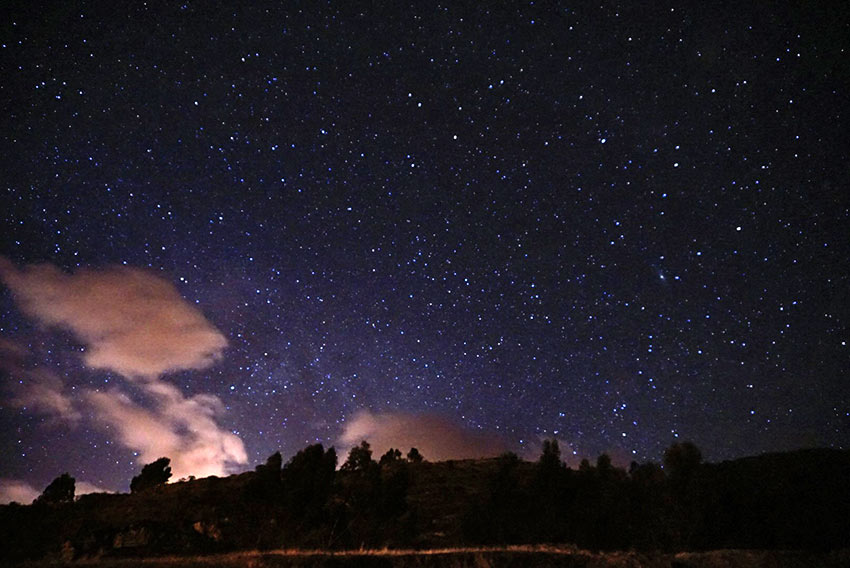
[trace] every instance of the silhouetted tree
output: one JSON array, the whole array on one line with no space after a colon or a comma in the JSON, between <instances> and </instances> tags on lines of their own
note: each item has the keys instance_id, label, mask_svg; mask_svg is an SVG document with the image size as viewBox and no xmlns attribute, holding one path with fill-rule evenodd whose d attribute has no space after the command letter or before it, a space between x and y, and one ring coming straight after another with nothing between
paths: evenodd
<instances>
[{"instance_id":1,"label":"silhouetted tree","mask_svg":"<svg viewBox=\"0 0 850 568\"><path fill-rule=\"evenodd\" d=\"M340 469L339 481L336 495L338 498L333 507L334 524L342 529L333 537L339 539L341 544L349 546L361 546L375 542L381 500L380 496L381 468L372 458L372 452L369 443L364 440L360 445L351 448L346 461Z\"/></svg>"},{"instance_id":2,"label":"silhouetted tree","mask_svg":"<svg viewBox=\"0 0 850 568\"><path fill-rule=\"evenodd\" d=\"M383 455L382 455L379 461L379 465L382 467L389 466L397 462L400 462L402 458L402 454L400 450L391 448Z\"/></svg>"},{"instance_id":3,"label":"silhouetted tree","mask_svg":"<svg viewBox=\"0 0 850 568\"><path fill-rule=\"evenodd\" d=\"M465 515L464 530L467 537L474 542L489 544L511 544L524 541L528 530L528 511L534 506L524 485L520 483L520 466L522 462L514 452L506 452L498 457L496 469L489 481L485 500L472 505Z\"/></svg>"},{"instance_id":4,"label":"silhouetted tree","mask_svg":"<svg viewBox=\"0 0 850 568\"><path fill-rule=\"evenodd\" d=\"M667 525L667 513L664 500L665 474L661 467L655 463L639 464L633 461L629 470L630 486L629 495L631 511L631 544L639 548L657 549L667 542L665 530Z\"/></svg>"},{"instance_id":5,"label":"silhouetted tree","mask_svg":"<svg viewBox=\"0 0 850 568\"><path fill-rule=\"evenodd\" d=\"M47 504L49 505L73 502L75 493L75 478L71 477L68 473L64 473L52 481L45 489L41 495L33 501L37 504Z\"/></svg>"},{"instance_id":6,"label":"silhouetted tree","mask_svg":"<svg viewBox=\"0 0 850 568\"><path fill-rule=\"evenodd\" d=\"M408 453L407 456L408 461L412 463L420 463L424 461L423 457L417 448L412 447Z\"/></svg>"},{"instance_id":7,"label":"silhouetted tree","mask_svg":"<svg viewBox=\"0 0 850 568\"><path fill-rule=\"evenodd\" d=\"M341 467L341 471L350 472L360 471L363 472L369 471L377 465L372 458L372 451L370 445L367 441L363 440L359 446L352 447L346 461Z\"/></svg>"},{"instance_id":8,"label":"silhouetted tree","mask_svg":"<svg viewBox=\"0 0 850 568\"><path fill-rule=\"evenodd\" d=\"M279 451L278 451L268 457L265 464L256 465L255 471L264 479L275 479L280 477L282 462L282 457Z\"/></svg>"},{"instance_id":9,"label":"silhouetted tree","mask_svg":"<svg viewBox=\"0 0 850 568\"><path fill-rule=\"evenodd\" d=\"M265 465L268 471L274 474L280 474L282 466L282 458L281 454L278 450L268 458Z\"/></svg>"},{"instance_id":10,"label":"silhouetted tree","mask_svg":"<svg viewBox=\"0 0 850 568\"><path fill-rule=\"evenodd\" d=\"M562 469L563 465L561 458L560 449L557 440L554 439L550 440L544 440L542 452L537 464L537 469L538 475L545 478L552 478L556 473ZM551 481L550 479L544 481Z\"/></svg>"},{"instance_id":11,"label":"silhouetted tree","mask_svg":"<svg viewBox=\"0 0 850 568\"><path fill-rule=\"evenodd\" d=\"M567 483L568 473L561 459L560 449L557 440L544 440L541 455L536 464L533 481L530 488L533 512L530 516L529 522L532 529L532 540L543 542L565 541L566 536L568 517L565 513L565 508L571 504L572 496Z\"/></svg>"},{"instance_id":12,"label":"silhouetted tree","mask_svg":"<svg viewBox=\"0 0 850 568\"><path fill-rule=\"evenodd\" d=\"M269 456L265 464L261 464L255 467L256 476L247 484L245 489L247 498L256 501L278 502L280 498L281 484L281 469L282 457L279 451Z\"/></svg>"},{"instance_id":13,"label":"silhouetted tree","mask_svg":"<svg viewBox=\"0 0 850 568\"><path fill-rule=\"evenodd\" d=\"M330 494L336 471L337 459L335 450L332 446L326 452L321 444L314 444L300 451L287 462L282 471L284 501L289 514L298 519L302 519L307 526L317 524L322 518L324 509Z\"/></svg>"},{"instance_id":14,"label":"silhouetted tree","mask_svg":"<svg viewBox=\"0 0 850 568\"><path fill-rule=\"evenodd\" d=\"M674 545L687 548L693 544L695 534L699 532L703 517L703 512L701 508L701 489L698 482L698 475L701 467L702 457L700 450L691 442L675 443L664 452L664 466L668 479L672 509L672 513L668 527Z\"/></svg>"},{"instance_id":15,"label":"silhouetted tree","mask_svg":"<svg viewBox=\"0 0 850 568\"><path fill-rule=\"evenodd\" d=\"M665 470L671 481L675 485L683 485L688 483L693 477L697 471L702 461L702 456L700 450L692 443L687 441L680 443L674 444L667 449L664 454L664 464Z\"/></svg>"},{"instance_id":16,"label":"silhouetted tree","mask_svg":"<svg viewBox=\"0 0 850 568\"><path fill-rule=\"evenodd\" d=\"M401 452L397 450L391 450L382 457L380 464L380 482L378 490L379 502L376 519L381 531L393 544L398 545L406 544L415 534L412 516L404 514L408 511L407 497L410 484L410 464L405 460L401 458Z\"/></svg>"},{"instance_id":17,"label":"silhouetted tree","mask_svg":"<svg viewBox=\"0 0 850 568\"><path fill-rule=\"evenodd\" d=\"M614 469L611 459L609 455L604 453L597 457L596 468L597 474L600 478L604 479L610 476Z\"/></svg>"},{"instance_id":18,"label":"silhouetted tree","mask_svg":"<svg viewBox=\"0 0 850 568\"><path fill-rule=\"evenodd\" d=\"M130 488L132 493L144 491L157 486L165 484L171 476L170 458L162 457L151 463L144 466L140 474L132 478Z\"/></svg>"}]
</instances>

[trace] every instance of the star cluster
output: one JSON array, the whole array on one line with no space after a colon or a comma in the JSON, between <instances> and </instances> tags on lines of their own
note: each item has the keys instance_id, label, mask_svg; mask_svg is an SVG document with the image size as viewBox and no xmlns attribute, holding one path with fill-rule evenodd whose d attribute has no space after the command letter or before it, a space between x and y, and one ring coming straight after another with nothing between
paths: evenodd
<instances>
[{"instance_id":1,"label":"star cluster","mask_svg":"<svg viewBox=\"0 0 850 568\"><path fill-rule=\"evenodd\" d=\"M123 12L103 3L7 5L2 22L2 246L8 275L41 262L69 272L143 268L172 285L229 343L213 364L178 367L155 384L175 386L174 405L204 394L219 400L215 424L242 440L250 464L280 449L287 457L310 442L337 443L362 417L439 417L474 436L501 440L507 449L534 454L542 438L562 439L573 458L611 452L618 460L656 460L673 440L691 439L713 460L805 446L846 447L850 439L848 166L849 9L839 3L709 7L702 3L526 3L453 5L340 3L139 3ZM38 489L64 470L106 489L123 489L141 466L138 451L78 393L112 393L116 383L145 407L144 384L123 379L121 368L86 364L91 343L69 324L46 326L27 314L8 280L0 292L0 339L25 362L2 367L7 387L38 370L59 379L74 417L24 403L7 389L0 401L2 478L27 480Z\"/></svg>"}]
</instances>

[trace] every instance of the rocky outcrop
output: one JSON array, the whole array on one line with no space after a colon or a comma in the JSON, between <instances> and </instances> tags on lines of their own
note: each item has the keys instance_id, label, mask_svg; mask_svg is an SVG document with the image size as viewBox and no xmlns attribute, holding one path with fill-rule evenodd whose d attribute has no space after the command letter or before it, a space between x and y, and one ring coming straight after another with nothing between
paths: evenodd
<instances>
[{"instance_id":1,"label":"rocky outcrop","mask_svg":"<svg viewBox=\"0 0 850 568\"><path fill-rule=\"evenodd\" d=\"M201 521L197 521L192 526L195 532L208 538L215 542L221 542L222 538L221 531L215 523Z\"/></svg>"},{"instance_id":2,"label":"rocky outcrop","mask_svg":"<svg viewBox=\"0 0 850 568\"><path fill-rule=\"evenodd\" d=\"M141 527L131 527L116 534L113 540L112 548L116 550L129 549L138 549L146 547L151 543L151 531L142 525Z\"/></svg>"}]
</instances>

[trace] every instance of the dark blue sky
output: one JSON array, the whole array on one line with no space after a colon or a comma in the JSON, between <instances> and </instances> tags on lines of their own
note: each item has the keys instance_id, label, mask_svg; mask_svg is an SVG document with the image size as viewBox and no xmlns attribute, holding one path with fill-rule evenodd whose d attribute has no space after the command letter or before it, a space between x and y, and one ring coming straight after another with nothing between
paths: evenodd
<instances>
[{"instance_id":1,"label":"dark blue sky","mask_svg":"<svg viewBox=\"0 0 850 568\"><path fill-rule=\"evenodd\" d=\"M848 8L842 3L741 7L739 3L604 3L424 5L354 3L163 3L120 10L106 3L19 3L3 7L0 59L2 122L1 255L18 268L45 262L69 272L109 273L115 265L147 269L176 288L229 343L215 365L158 376L185 396L212 395L221 400L214 423L243 441L249 468L280 448L285 458L312 441L336 444L358 412L375 416L438 417L465 431L496 438L516 452L535 452L541 438L556 436L580 457L611 451L621 459L656 460L675 440L692 439L710 461L806 446L847 447L850 437L848 258L850 254L848 171ZM0 291L0 339L17 362L4 364L0 478L25 480L39 490L63 470L103 488L124 489L141 466L135 448L79 393L123 393L141 409L151 406L150 393L112 368L91 368L80 353L92 344L69 325L48 325L27 313L8 282ZM41 371L48 372L76 413L71 422L21 399Z\"/></svg>"}]
</instances>

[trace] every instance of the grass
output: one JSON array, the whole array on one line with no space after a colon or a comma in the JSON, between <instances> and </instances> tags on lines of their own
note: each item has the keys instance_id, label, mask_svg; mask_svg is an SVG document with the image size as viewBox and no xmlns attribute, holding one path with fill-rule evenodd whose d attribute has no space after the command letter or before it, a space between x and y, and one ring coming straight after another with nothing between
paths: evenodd
<instances>
[{"instance_id":1,"label":"grass","mask_svg":"<svg viewBox=\"0 0 850 568\"><path fill-rule=\"evenodd\" d=\"M503 566L531 568L553 567L613 568L698 568L786 566L801 568L836 568L850 565L850 549L828 553L789 551L729 550L672 554L656 553L639 553L632 551L594 552L563 545L520 545L511 546L416 549L362 549L341 551L292 549L261 551L245 551L203 556L170 556L147 558L126 558L92 559L63 564L55 561L20 565L25 568L39 568L49 566L92 566L100 568L126 568L136 566L148 568L279 568L350 567L424 568L437 567L464 568L495 568Z\"/></svg>"}]
</instances>

